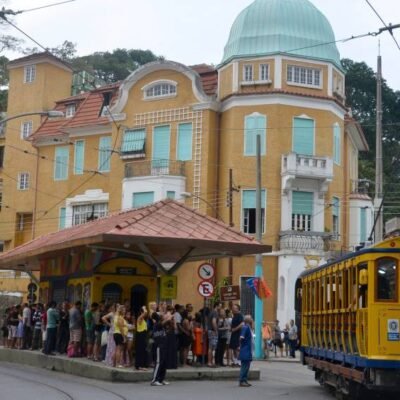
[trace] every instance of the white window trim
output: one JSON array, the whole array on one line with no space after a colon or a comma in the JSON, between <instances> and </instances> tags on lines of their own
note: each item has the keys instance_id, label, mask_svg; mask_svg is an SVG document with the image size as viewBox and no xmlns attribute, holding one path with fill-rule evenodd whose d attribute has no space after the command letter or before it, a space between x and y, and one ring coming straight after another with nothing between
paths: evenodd
<instances>
[{"instance_id":1,"label":"white window trim","mask_svg":"<svg viewBox=\"0 0 400 400\"><path fill-rule=\"evenodd\" d=\"M291 64L287 64L286 67L286 84L290 86L296 86L310 88L319 90L323 88L323 70L319 68L302 66L302 65ZM299 82L289 81L288 78L288 69L291 67L295 68L293 67L303 68L314 71L316 70L320 72L320 81L319 85L305 84ZM294 71L293 73L293 80L294 78Z\"/></svg>"},{"instance_id":2,"label":"white window trim","mask_svg":"<svg viewBox=\"0 0 400 400\"><path fill-rule=\"evenodd\" d=\"M34 64L30 64L32 65L26 65L24 68L24 83L31 83L35 81L36 77L36 65ZM27 81L28 71L30 71L29 75L30 79L28 80Z\"/></svg>"},{"instance_id":3,"label":"white window trim","mask_svg":"<svg viewBox=\"0 0 400 400\"><path fill-rule=\"evenodd\" d=\"M262 82L270 82L270 65L267 63L263 63L259 65L259 81ZM262 71L263 67L266 67L267 69L267 75L266 79L263 79L262 76Z\"/></svg>"},{"instance_id":4,"label":"white window trim","mask_svg":"<svg viewBox=\"0 0 400 400\"><path fill-rule=\"evenodd\" d=\"M18 175L17 189L21 191L24 191L29 190L29 186L30 176L29 172L20 172ZM22 176L26 176L25 180L24 181L24 185L23 187L21 186L22 182Z\"/></svg>"},{"instance_id":5,"label":"white window trim","mask_svg":"<svg viewBox=\"0 0 400 400\"><path fill-rule=\"evenodd\" d=\"M26 139L32 134L33 130L33 122L31 119L30 121L26 121L21 123L21 139L24 140ZM30 127L27 129L28 133L25 137L24 133L25 131L25 126L26 126Z\"/></svg>"},{"instance_id":6,"label":"white window trim","mask_svg":"<svg viewBox=\"0 0 400 400\"><path fill-rule=\"evenodd\" d=\"M67 118L71 118L75 115L76 111L76 104L69 104L66 106L65 117Z\"/></svg>"},{"instance_id":7,"label":"white window trim","mask_svg":"<svg viewBox=\"0 0 400 400\"><path fill-rule=\"evenodd\" d=\"M252 64L245 64L243 65L242 78L242 82L249 82L253 83L254 81L254 65ZM246 79L246 70L247 68L251 68L251 79Z\"/></svg>"},{"instance_id":8,"label":"white window trim","mask_svg":"<svg viewBox=\"0 0 400 400\"><path fill-rule=\"evenodd\" d=\"M148 100L151 101L159 99L172 98L177 96L178 88L178 83L175 81L162 79L164 80L159 80L153 81L147 84L140 89L143 91L143 96L144 100ZM171 93L163 95L153 96L148 96L147 93L148 90L156 86L162 84L166 84L170 85L175 86L175 93Z\"/></svg>"}]
</instances>

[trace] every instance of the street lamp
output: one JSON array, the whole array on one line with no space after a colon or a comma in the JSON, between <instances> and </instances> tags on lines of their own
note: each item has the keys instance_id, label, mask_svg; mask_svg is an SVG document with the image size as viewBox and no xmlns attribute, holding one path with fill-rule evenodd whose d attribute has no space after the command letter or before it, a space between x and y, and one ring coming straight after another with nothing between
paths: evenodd
<instances>
[{"instance_id":1,"label":"street lamp","mask_svg":"<svg viewBox=\"0 0 400 400\"><path fill-rule=\"evenodd\" d=\"M221 220L217 209L215 206L205 199L199 196L189 192L183 192L179 194L184 198L187 199L192 198L196 198L202 201L210 207L213 211L215 215L215 218Z\"/></svg>"},{"instance_id":2,"label":"street lamp","mask_svg":"<svg viewBox=\"0 0 400 400\"><path fill-rule=\"evenodd\" d=\"M48 111L44 111L28 112L15 115L14 116L8 117L0 121L0 127L9 121L27 116L36 115L40 115L50 117L48 118L64 117L64 113L62 111L54 110L50 110Z\"/></svg>"}]
</instances>

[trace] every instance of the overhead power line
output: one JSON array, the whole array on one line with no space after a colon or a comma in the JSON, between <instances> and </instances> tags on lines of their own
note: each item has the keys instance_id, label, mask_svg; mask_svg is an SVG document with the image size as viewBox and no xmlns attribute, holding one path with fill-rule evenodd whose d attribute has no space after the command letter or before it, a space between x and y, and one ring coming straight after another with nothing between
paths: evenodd
<instances>
[{"instance_id":1,"label":"overhead power line","mask_svg":"<svg viewBox=\"0 0 400 400\"><path fill-rule=\"evenodd\" d=\"M393 29L394 27L390 24L386 24L382 17L380 15L370 2L369 0L366 0L366 2L370 7L376 15L384 25L387 31L389 31L389 32L397 47L400 51L400 46L395 37L394 38Z\"/></svg>"},{"instance_id":2,"label":"overhead power line","mask_svg":"<svg viewBox=\"0 0 400 400\"><path fill-rule=\"evenodd\" d=\"M22 14L22 13L34 11L47 8L56 6L76 1L77 0L66 0L64 1L50 4L33 8L29 9L14 11L10 9L5 9L5 7L3 7L0 11L0 15L15 15Z\"/></svg>"}]
</instances>

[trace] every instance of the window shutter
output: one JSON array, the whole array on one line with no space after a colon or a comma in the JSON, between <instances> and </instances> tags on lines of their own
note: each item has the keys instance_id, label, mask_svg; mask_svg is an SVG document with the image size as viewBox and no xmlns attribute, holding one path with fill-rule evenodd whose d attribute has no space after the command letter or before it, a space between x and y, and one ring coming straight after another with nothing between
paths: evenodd
<instances>
[{"instance_id":1,"label":"window shutter","mask_svg":"<svg viewBox=\"0 0 400 400\"><path fill-rule=\"evenodd\" d=\"M177 160L185 161L192 159L192 123L186 123L178 125L178 132L177 155Z\"/></svg>"},{"instance_id":2,"label":"window shutter","mask_svg":"<svg viewBox=\"0 0 400 400\"><path fill-rule=\"evenodd\" d=\"M244 154L250 156L256 156L256 140L257 134L261 134L261 155L265 155L266 141L266 116L262 115L250 115L245 117L245 145Z\"/></svg>"},{"instance_id":3,"label":"window shutter","mask_svg":"<svg viewBox=\"0 0 400 400\"><path fill-rule=\"evenodd\" d=\"M175 195L176 195L175 191L167 191L167 198L170 199L175 199Z\"/></svg>"},{"instance_id":4,"label":"window shutter","mask_svg":"<svg viewBox=\"0 0 400 400\"><path fill-rule=\"evenodd\" d=\"M333 197L332 204L332 215L338 217L339 217L339 212L340 202L339 198L335 197Z\"/></svg>"},{"instance_id":5,"label":"window shutter","mask_svg":"<svg viewBox=\"0 0 400 400\"><path fill-rule=\"evenodd\" d=\"M74 174L83 174L84 164L84 153L85 141L83 140L79 140L75 142L75 152L74 157L75 161L74 168Z\"/></svg>"},{"instance_id":6,"label":"window shutter","mask_svg":"<svg viewBox=\"0 0 400 400\"><path fill-rule=\"evenodd\" d=\"M341 158L341 130L339 125L335 124L334 127L334 161L336 164L340 164Z\"/></svg>"},{"instance_id":7,"label":"window shutter","mask_svg":"<svg viewBox=\"0 0 400 400\"><path fill-rule=\"evenodd\" d=\"M132 204L134 208L137 208L145 206L153 203L154 201L154 192L139 192L137 193L133 193L133 200Z\"/></svg>"},{"instance_id":8,"label":"window shutter","mask_svg":"<svg viewBox=\"0 0 400 400\"><path fill-rule=\"evenodd\" d=\"M292 191L292 214L307 215L308 215L312 216L313 212L313 192Z\"/></svg>"},{"instance_id":9,"label":"window shutter","mask_svg":"<svg viewBox=\"0 0 400 400\"><path fill-rule=\"evenodd\" d=\"M99 161L98 170L101 172L105 172L110 171L111 151L111 138L110 136L108 137L102 137L100 138L99 147Z\"/></svg>"},{"instance_id":10,"label":"window shutter","mask_svg":"<svg viewBox=\"0 0 400 400\"><path fill-rule=\"evenodd\" d=\"M66 209L67 208L64 207L60 208L59 221L59 229L64 229L66 225Z\"/></svg>"},{"instance_id":11,"label":"window shutter","mask_svg":"<svg viewBox=\"0 0 400 400\"><path fill-rule=\"evenodd\" d=\"M294 118L293 135L293 151L298 154L307 155L314 155L314 120L310 119L300 118Z\"/></svg>"},{"instance_id":12,"label":"window shutter","mask_svg":"<svg viewBox=\"0 0 400 400\"><path fill-rule=\"evenodd\" d=\"M135 153L144 152L145 144L146 133L145 129L140 129L138 130L127 130L124 132L123 141L121 148L121 153Z\"/></svg>"},{"instance_id":13,"label":"window shutter","mask_svg":"<svg viewBox=\"0 0 400 400\"><path fill-rule=\"evenodd\" d=\"M57 180L65 180L68 178L68 174L69 152L69 147L65 146L61 147L56 147L55 152L55 160L54 179Z\"/></svg>"},{"instance_id":14,"label":"window shutter","mask_svg":"<svg viewBox=\"0 0 400 400\"><path fill-rule=\"evenodd\" d=\"M360 208L360 241L361 243L366 242L367 238L366 225L366 209L364 208Z\"/></svg>"},{"instance_id":15,"label":"window shutter","mask_svg":"<svg viewBox=\"0 0 400 400\"><path fill-rule=\"evenodd\" d=\"M170 126L159 126L154 128L153 139L153 145L152 168L159 169L165 169L165 173L169 173L168 172L170 153Z\"/></svg>"},{"instance_id":16,"label":"window shutter","mask_svg":"<svg viewBox=\"0 0 400 400\"><path fill-rule=\"evenodd\" d=\"M255 209L256 207L256 190L243 190L242 197L242 208L247 209ZM261 208L265 208L266 195L266 191L262 189L261 194Z\"/></svg>"}]
</instances>

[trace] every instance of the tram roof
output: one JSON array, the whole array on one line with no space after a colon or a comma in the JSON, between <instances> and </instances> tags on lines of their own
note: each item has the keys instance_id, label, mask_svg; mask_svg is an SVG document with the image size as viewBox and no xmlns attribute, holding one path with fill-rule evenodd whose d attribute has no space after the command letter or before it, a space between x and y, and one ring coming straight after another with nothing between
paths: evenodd
<instances>
[{"instance_id":1,"label":"tram roof","mask_svg":"<svg viewBox=\"0 0 400 400\"><path fill-rule=\"evenodd\" d=\"M322 270L328 267L342 262L356 257L362 255L370 253L400 253L400 247L377 247L373 246L375 247L370 247L364 248L358 251L347 254L339 258L315 268L309 269L303 272L299 275L299 279L309 275ZM383 242L378 246L382 246L387 240ZM398 245L397 241L396 242Z\"/></svg>"},{"instance_id":2,"label":"tram roof","mask_svg":"<svg viewBox=\"0 0 400 400\"><path fill-rule=\"evenodd\" d=\"M185 262L213 258L232 257L271 252L271 246L262 244L249 235L244 234L221 221L203 214L186 206L178 201L166 199L142 208L132 209L112 214L106 217L45 235L23 244L0 255L0 269L12 269L25 271L39 270L39 263L41 259L48 259L67 252L73 249L78 251L86 248L110 250L143 257L151 264L162 270L166 270L161 263L169 263L174 265L168 271L174 271Z\"/></svg>"}]
</instances>

